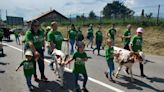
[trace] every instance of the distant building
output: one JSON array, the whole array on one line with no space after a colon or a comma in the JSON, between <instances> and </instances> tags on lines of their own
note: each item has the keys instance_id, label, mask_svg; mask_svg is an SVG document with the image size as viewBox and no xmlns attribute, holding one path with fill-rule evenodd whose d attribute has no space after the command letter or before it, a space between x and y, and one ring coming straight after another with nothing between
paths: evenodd
<instances>
[{"instance_id":1,"label":"distant building","mask_svg":"<svg viewBox=\"0 0 164 92\"><path fill-rule=\"evenodd\" d=\"M9 25L24 25L24 22L23 17L19 17L11 16L6 16L6 23Z\"/></svg>"},{"instance_id":2,"label":"distant building","mask_svg":"<svg viewBox=\"0 0 164 92\"><path fill-rule=\"evenodd\" d=\"M35 18L32 19L27 22L29 22L33 20L37 20L41 23L44 22L48 22L57 21L58 22L65 21L69 20L69 19L55 10L51 10L46 13L40 15Z\"/></svg>"}]
</instances>

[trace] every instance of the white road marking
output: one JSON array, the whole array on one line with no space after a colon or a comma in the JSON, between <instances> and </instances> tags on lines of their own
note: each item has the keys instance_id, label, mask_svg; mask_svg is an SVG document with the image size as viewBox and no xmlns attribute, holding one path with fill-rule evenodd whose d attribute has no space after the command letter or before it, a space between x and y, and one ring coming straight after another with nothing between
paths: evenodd
<instances>
[{"instance_id":1,"label":"white road marking","mask_svg":"<svg viewBox=\"0 0 164 92\"><path fill-rule=\"evenodd\" d=\"M102 86L107 88L116 92L126 92L117 88L107 84L95 79L90 77L88 77L89 80ZM23 52L24 51L18 48L13 46L6 43L3 43L3 44L8 46L19 51ZM72 70L68 68L65 68L66 71L71 72L72 72ZM46 59L44 59L46 63L47 62L50 63L50 61Z\"/></svg>"}]
</instances>

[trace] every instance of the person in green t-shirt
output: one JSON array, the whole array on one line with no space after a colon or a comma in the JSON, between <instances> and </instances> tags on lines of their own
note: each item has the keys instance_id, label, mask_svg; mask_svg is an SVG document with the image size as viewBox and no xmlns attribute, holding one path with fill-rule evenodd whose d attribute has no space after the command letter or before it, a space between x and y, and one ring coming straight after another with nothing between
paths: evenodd
<instances>
[{"instance_id":1,"label":"person in green t-shirt","mask_svg":"<svg viewBox=\"0 0 164 92\"><path fill-rule=\"evenodd\" d=\"M93 40L94 36L93 32L94 30L93 29L93 25L91 23L88 28L87 34L87 38L89 41L87 45L88 48L89 44L91 44L91 46L89 47L93 48Z\"/></svg>"},{"instance_id":2,"label":"person in green t-shirt","mask_svg":"<svg viewBox=\"0 0 164 92\"><path fill-rule=\"evenodd\" d=\"M112 41L109 39L107 39L107 46L105 50L105 54L106 60L108 67L108 71L106 72L105 73L106 76L110 81L115 82L112 77L112 76L114 69L114 61L113 63L114 55L114 49L112 45ZM108 76L109 75L111 76Z\"/></svg>"},{"instance_id":3,"label":"person in green t-shirt","mask_svg":"<svg viewBox=\"0 0 164 92\"><path fill-rule=\"evenodd\" d=\"M48 51L49 54L52 54L52 52L56 47L57 50L61 50L62 46L62 41L64 40L62 35L61 32L57 31L57 26L58 28L57 21L56 23L55 21L51 23L51 27L52 29L48 32L47 37L47 41L49 42ZM53 69L54 71L53 64L56 60L53 60L49 65L52 71ZM52 59L54 59L53 56Z\"/></svg>"},{"instance_id":4,"label":"person in green t-shirt","mask_svg":"<svg viewBox=\"0 0 164 92\"><path fill-rule=\"evenodd\" d=\"M44 34L43 30L40 29L40 25L39 21L35 20L34 19L31 23L31 27L27 32L26 30L25 36L25 40L24 38L25 42L25 50L27 49L31 49L34 54L35 60L38 61L39 68L41 76L41 78L43 81L47 81L48 79L45 77L44 72L44 68L45 70L44 65L44 49L45 47ZM34 79L35 81L39 81L38 77L37 79L36 67L36 63L35 64L35 65L34 69L35 67Z\"/></svg>"},{"instance_id":5,"label":"person in green t-shirt","mask_svg":"<svg viewBox=\"0 0 164 92\"><path fill-rule=\"evenodd\" d=\"M84 92L88 92L87 88L86 90L86 85L88 78L87 71L86 70L85 63L87 60L88 59L87 56L86 52L84 52L84 48L85 46L83 42L80 42L78 45L78 47L77 52L75 52L72 58L65 62L65 64L69 64L71 61L75 60L73 71L75 78L75 92L79 92L80 91L80 87L78 85L78 80L79 74L82 74L84 78L83 82L83 86L82 90L84 90Z\"/></svg>"},{"instance_id":6,"label":"person in green t-shirt","mask_svg":"<svg viewBox=\"0 0 164 92\"><path fill-rule=\"evenodd\" d=\"M77 33L76 46L77 46L80 41L81 43L84 39L84 37L81 30L81 27L79 27L81 26L77 27Z\"/></svg>"},{"instance_id":7,"label":"person in green t-shirt","mask_svg":"<svg viewBox=\"0 0 164 92\"><path fill-rule=\"evenodd\" d=\"M0 28L0 42L2 42L3 36L4 34L3 29Z\"/></svg>"},{"instance_id":8,"label":"person in green t-shirt","mask_svg":"<svg viewBox=\"0 0 164 92\"><path fill-rule=\"evenodd\" d=\"M19 32L14 32L15 37L16 41L17 44L20 45L20 41L19 36L20 38Z\"/></svg>"},{"instance_id":9,"label":"person in green t-shirt","mask_svg":"<svg viewBox=\"0 0 164 92\"><path fill-rule=\"evenodd\" d=\"M29 90L33 90L33 86L31 82L32 75L34 74L34 64L35 60L33 58L33 54L30 50L26 50L25 54L26 60L23 60L20 64L18 68L16 70L17 72L22 65L23 67L24 75L26 79L27 87L28 85Z\"/></svg>"},{"instance_id":10,"label":"person in green t-shirt","mask_svg":"<svg viewBox=\"0 0 164 92\"><path fill-rule=\"evenodd\" d=\"M144 31L145 30L141 27L138 27L136 31L137 34L133 36L131 40L129 45L130 51L137 52L142 51L143 38L142 35ZM144 67L142 63L143 62L138 63L140 64L140 67L141 77L146 77L146 75L144 73Z\"/></svg>"},{"instance_id":11,"label":"person in green t-shirt","mask_svg":"<svg viewBox=\"0 0 164 92\"><path fill-rule=\"evenodd\" d=\"M107 35L112 41L112 45L114 46L116 33L115 24L112 24L112 27L108 30Z\"/></svg>"},{"instance_id":12,"label":"person in green t-shirt","mask_svg":"<svg viewBox=\"0 0 164 92\"><path fill-rule=\"evenodd\" d=\"M73 54L74 52L74 47L75 41L77 37L77 33L74 23L73 25L72 23L71 28L68 32L68 35L71 47L70 54Z\"/></svg>"},{"instance_id":13,"label":"person in green t-shirt","mask_svg":"<svg viewBox=\"0 0 164 92\"><path fill-rule=\"evenodd\" d=\"M93 55L94 53L94 52L97 48L98 51L98 55L100 55L100 48L102 44L103 38L103 34L101 30L101 26L99 24L98 29L98 31L96 33L96 48L93 49Z\"/></svg>"},{"instance_id":14,"label":"person in green t-shirt","mask_svg":"<svg viewBox=\"0 0 164 92\"><path fill-rule=\"evenodd\" d=\"M129 47L129 45L131 37L131 25L129 25L131 24L127 25L127 28L124 32L122 38L123 43L124 47L124 49L129 50L130 50Z\"/></svg>"}]
</instances>

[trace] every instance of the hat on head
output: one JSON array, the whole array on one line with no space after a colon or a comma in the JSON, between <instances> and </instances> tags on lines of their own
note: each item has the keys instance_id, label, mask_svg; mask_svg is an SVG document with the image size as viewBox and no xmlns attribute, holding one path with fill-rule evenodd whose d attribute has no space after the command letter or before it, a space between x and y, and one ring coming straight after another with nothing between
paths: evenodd
<instances>
[{"instance_id":1,"label":"hat on head","mask_svg":"<svg viewBox=\"0 0 164 92\"><path fill-rule=\"evenodd\" d=\"M136 31L137 32L143 33L144 31L144 29L142 27L138 27Z\"/></svg>"},{"instance_id":2,"label":"hat on head","mask_svg":"<svg viewBox=\"0 0 164 92\"><path fill-rule=\"evenodd\" d=\"M33 56L33 55L32 51L28 50L26 50L25 55L32 56Z\"/></svg>"},{"instance_id":3,"label":"hat on head","mask_svg":"<svg viewBox=\"0 0 164 92\"><path fill-rule=\"evenodd\" d=\"M92 27L94 25L91 24L88 26Z\"/></svg>"},{"instance_id":4,"label":"hat on head","mask_svg":"<svg viewBox=\"0 0 164 92\"><path fill-rule=\"evenodd\" d=\"M78 42L77 47L80 48L84 47L85 46L84 42Z\"/></svg>"},{"instance_id":5,"label":"hat on head","mask_svg":"<svg viewBox=\"0 0 164 92\"><path fill-rule=\"evenodd\" d=\"M127 27L128 29L131 28L131 24L128 24Z\"/></svg>"}]
</instances>

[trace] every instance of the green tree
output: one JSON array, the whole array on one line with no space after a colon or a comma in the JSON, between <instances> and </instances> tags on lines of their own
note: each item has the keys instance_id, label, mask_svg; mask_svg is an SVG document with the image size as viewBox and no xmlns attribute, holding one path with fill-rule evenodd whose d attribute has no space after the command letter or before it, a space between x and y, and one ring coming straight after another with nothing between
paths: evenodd
<instances>
[{"instance_id":1,"label":"green tree","mask_svg":"<svg viewBox=\"0 0 164 92\"><path fill-rule=\"evenodd\" d=\"M111 18L113 16L115 18L123 18L127 17L132 16L134 15L134 11L128 8L122 3L118 1L114 1L111 3L107 3L107 4L103 9L103 16L107 18Z\"/></svg>"},{"instance_id":2,"label":"green tree","mask_svg":"<svg viewBox=\"0 0 164 92\"><path fill-rule=\"evenodd\" d=\"M89 14L89 19L96 19L96 15L92 10Z\"/></svg>"}]
</instances>

